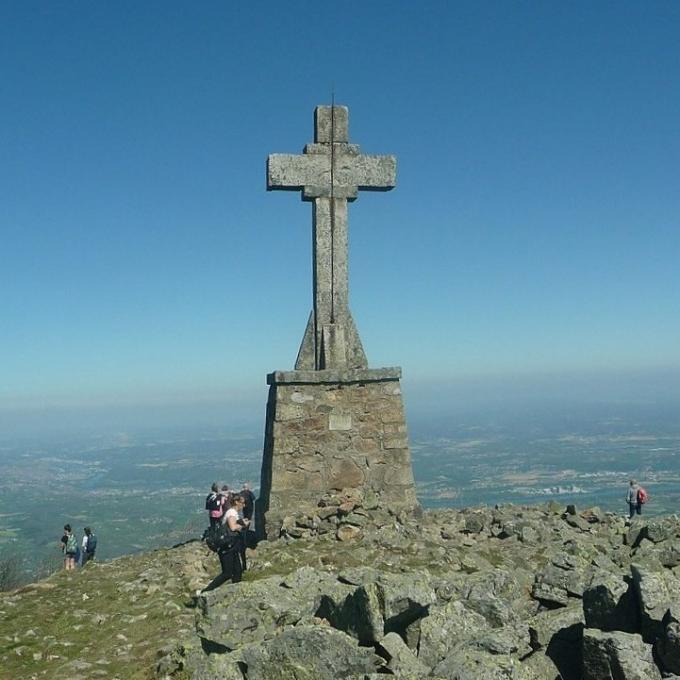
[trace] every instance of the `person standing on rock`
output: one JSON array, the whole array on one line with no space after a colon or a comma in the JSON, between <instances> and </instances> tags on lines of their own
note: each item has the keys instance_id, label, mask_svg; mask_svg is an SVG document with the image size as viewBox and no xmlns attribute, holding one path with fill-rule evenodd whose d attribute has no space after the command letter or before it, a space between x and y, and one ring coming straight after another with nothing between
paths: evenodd
<instances>
[{"instance_id":1,"label":"person standing on rock","mask_svg":"<svg viewBox=\"0 0 680 680\"><path fill-rule=\"evenodd\" d=\"M64 534L61 539L61 548L64 554L64 566L65 570L74 570L76 567L76 558L78 550L78 545L76 536L73 534L70 523L69 524L64 525Z\"/></svg>"},{"instance_id":2,"label":"person standing on rock","mask_svg":"<svg viewBox=\"0 0 680 680\"><path fill-rule=\"evenodd\" d=\"M632 519L635 514L641 515L641 504L639 500L639 492L640 488L635 479L631 479L629 482L629 486L626 498L629 505L629 519Z\"/></svg>"},{"instance_id":3,"label":"person standing on rock","mask_svg":"<svg viewBox=\"0 0 680 680\"><path fill-rule=\"evenodd\" d=\"M221 495L218 483L214 482L211 487L211 491L206 498L205 505L205 509L208 511L210 524L211 528L220 523L224 511L223 510L224 496Z\"/></svg>"},{"instance_id":4,"label":"person standing on rock","mask_svg":"<svg viewBox=\"0 0 680 680\"><path fill-rule=\"evenodd\" d=\"M221 502L221 508L222 514L220 520L223 524L225 520L225 515L228 508L231 507L231 499L233 495L229 489L228 485L224 484L221 488L220 494Z\"/></svg>"},{"instance_id":5,"label":"person standing on rock","mask_svg":"<svg viewBox=\"0 0 680 680\"><path fill-rule=\"evenodd\" d=\"M254 504L255 498L253 493L248 482L244 482L240 494L243 498L244 502L243 514L245 519L247 519L251 523L254 511Z\"/></svg>"},{"instance_id":6,"label":"person standing on rock","mask_svg":"<svg viewBox=\"0 0 680 680\"><path fill-rule=\"evenodd\" d=\"M84 534L82 542L82 565L83 567L90 561L94 560L97 543L97 539L90 527L84 527Z\"/></svg>"},{"instance_id":7,"label":"person standing on rock","mask_svg":"<svg viewBox=\"0 0 680 680\"><path fill-rule=\"evenodd\" d=\"M250 519L245 517L245 500L242 495L238 494L235 505L238 516L238 523L241 528L239 539L240 544L239 549L240 557L243 571L247 570L246 555L246 550L248 546L247 539L250 523Z\"/></svg>"},{"instance_id":8,"label":"person standing on rock","mask_svg":"<svg viewBox=\"0 0 680 680\"><path fill-rule=\"evenodd\" d=\"M232 534L232 538L226 547L217 549L217 553L220 560L221 568L221 572L203 591L213 590L229 580L233 583L241 582L243 568L241 554L241 532L242 528L238 520L238 516L239 506L242 506L243 501L239 495L233 495L231 498L231 507L226 511L224 524L227 532Z\"/></svg>"}]
</instances>

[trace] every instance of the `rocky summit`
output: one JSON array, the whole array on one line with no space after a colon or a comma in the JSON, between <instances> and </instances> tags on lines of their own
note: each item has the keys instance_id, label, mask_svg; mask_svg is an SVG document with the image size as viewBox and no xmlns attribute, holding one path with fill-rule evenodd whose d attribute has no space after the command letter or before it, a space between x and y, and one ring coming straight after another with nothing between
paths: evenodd
<instances>
[{"instance_id":1,"label":"rocky summit","mask_svg":"<svg viewBox=\"0 0 680 680\"><path fill-rule=\"evenodd\" d=\"M431 511L404 515L381 511L356 491L327 495L314 513L285 517L281 537L248 551L249 567L243 582L200 592L219 570L218 561L199 539L168 549L92 565L79 572L60 572L37 584L0 596L0 678L28 680L76 675L80 678L196 680L299 680L374 679L385 676L463 680L649 680L680 677L680 519L676 517L627 519L610 513L555 504Z\"/></svg>"}]
</instances>

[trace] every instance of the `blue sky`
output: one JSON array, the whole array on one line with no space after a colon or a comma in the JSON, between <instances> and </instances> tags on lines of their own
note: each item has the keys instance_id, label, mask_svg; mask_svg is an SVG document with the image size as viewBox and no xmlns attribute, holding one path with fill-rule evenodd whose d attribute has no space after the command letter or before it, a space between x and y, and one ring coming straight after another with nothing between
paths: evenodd
<instances>
[{"instance_id":1,"label":"blue sky","mask_svg":"<svg viewBox=\"0 0 680 680\"><path fill-rule=\"evenodd\" d=\"M311 208L294 193L265 191L265 159L270 152L297 153L313 138L313 106L335 100L350 107L350 138L366 152L397 155L397 187L389 193L363 194L350 207L350 302L371 366L401 365L415 395L431 384L553 376L626 376L677 377L680 366L680 133L680 4L673 2L391 2L0 2L0 322L0 409L221 400L265 406L265 373L292 368L311 305Z\"/></svg>"}]
</instances>

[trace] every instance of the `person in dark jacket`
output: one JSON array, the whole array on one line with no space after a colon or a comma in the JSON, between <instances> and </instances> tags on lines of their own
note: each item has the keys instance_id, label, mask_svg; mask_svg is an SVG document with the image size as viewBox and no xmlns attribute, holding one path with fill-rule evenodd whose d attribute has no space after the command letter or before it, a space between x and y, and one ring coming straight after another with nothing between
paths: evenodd
<instances>
[{"instance_id":1,"label":"person in dark jacket","mask_svg":"<svg viewBox=\"0 0 680 680\"><path fill-rule=\"evenodd\" d=\"M253 493L250 488L250 484L247 482L243 482L243 487L240 493L244 501L243 515L245 520L246 519L251 522L253 518L255 497Z\"/></svg>"},{"instance_id":2,"label":"person in dark jacket","mask_svg":"<svg viewBox=\"0 0 680 680\"><path fill-rule=\"evenodd\" d=\"M90 561L94 560L97 544L97 539L90 527L84 527L84 534L82 544L82 566L84 566Z\"/></svg>"}]
</instances>

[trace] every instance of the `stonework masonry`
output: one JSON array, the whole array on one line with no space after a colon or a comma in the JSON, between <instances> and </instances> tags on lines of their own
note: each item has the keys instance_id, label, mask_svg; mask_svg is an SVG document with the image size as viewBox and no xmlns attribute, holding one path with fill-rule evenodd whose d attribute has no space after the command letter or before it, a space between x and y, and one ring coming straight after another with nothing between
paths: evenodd
<instances>
[{"instance_id":1,"label":"stonework masonry","mask_svg":"<svg viewBox=\"0 0 680 680\"><path fill-rule=\"evenodd\" d=\"M404 509L417 507L400 383L400 369L357 370L349 372L325 371L276 372L267 376L270 387L265 433L265 445L261 482L261 503L258 514L263 520L266 512L266 529L259 525L260 535L277 536L285 516L301 512L312 512L325 492L349 489L361 489L369 507Z\"/></svg>"}]
</instances>

